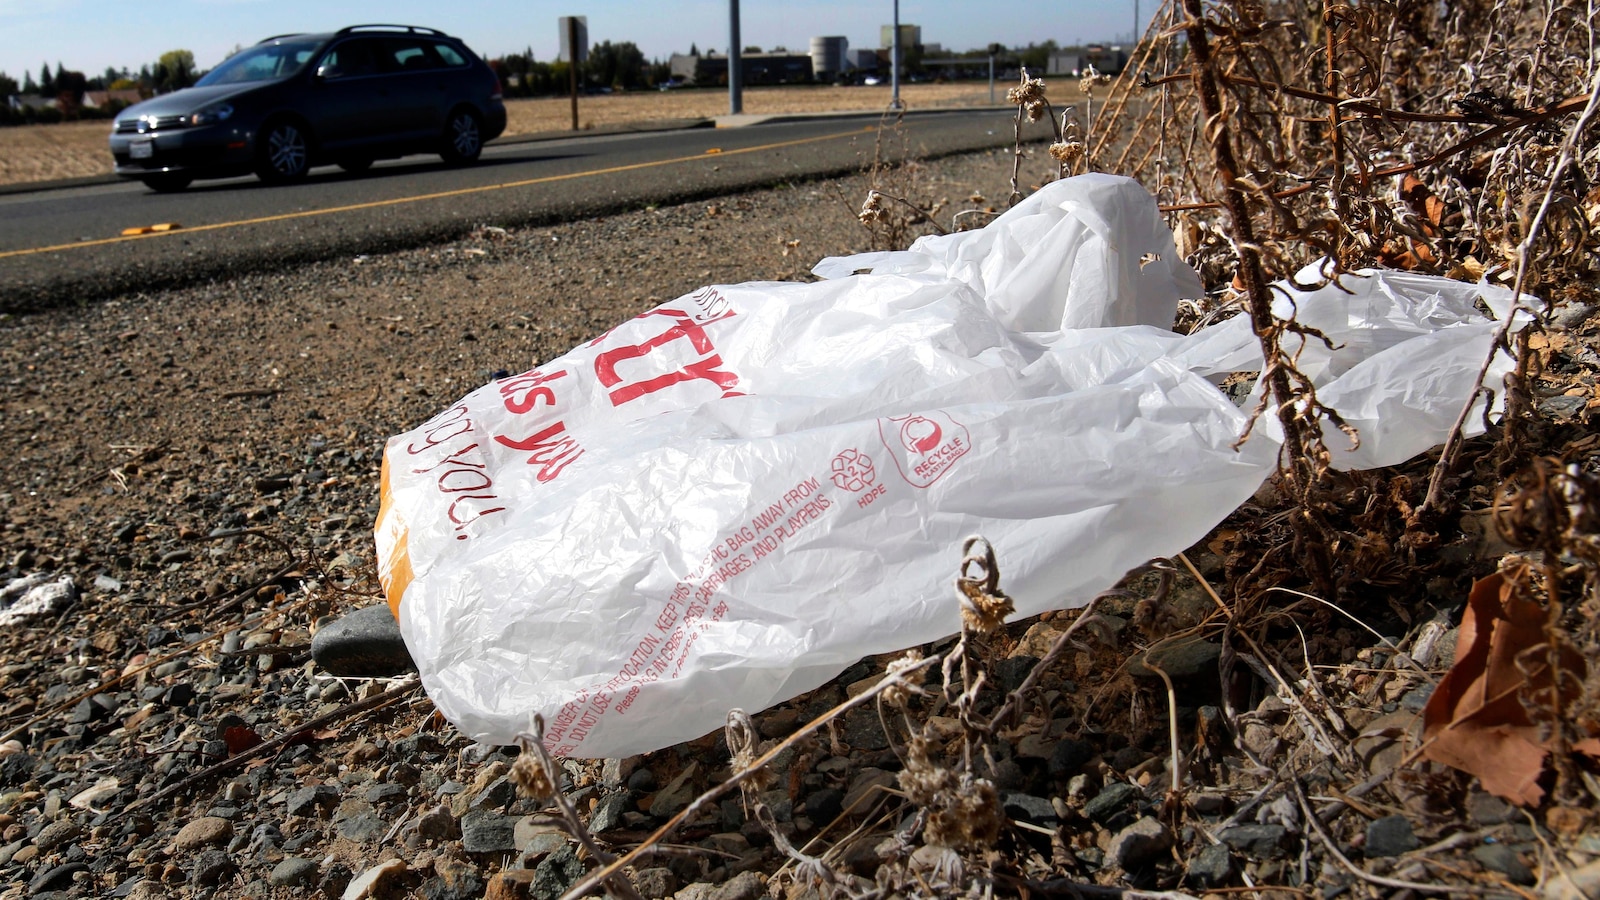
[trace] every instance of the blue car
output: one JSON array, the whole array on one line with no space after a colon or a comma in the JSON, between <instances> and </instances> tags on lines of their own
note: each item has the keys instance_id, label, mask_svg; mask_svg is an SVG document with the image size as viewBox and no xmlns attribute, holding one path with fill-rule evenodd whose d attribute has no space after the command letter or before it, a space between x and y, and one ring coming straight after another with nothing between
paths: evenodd
<instances>
[{"instance_id":1,"label":"blue car","mask_svg":"<svg viewBox=\"0 0 1600 900\"><path fill-rule=\"evenodd\" d=\"M109 141L117 175L138 179L157 192L181 191L196 179L232 177L252 173L270 184L302 180L313 165L336 164L353 173L365 170L375 161L419 153L437 154L452 165L475 162L485 143L503 133L507 121L499 80L489 67L459 40L434 29L391 25L359 25L324 34L296 34L271 37L229 58L190 87L133 105L118 115Z\"/></svg>"}]
</instances>

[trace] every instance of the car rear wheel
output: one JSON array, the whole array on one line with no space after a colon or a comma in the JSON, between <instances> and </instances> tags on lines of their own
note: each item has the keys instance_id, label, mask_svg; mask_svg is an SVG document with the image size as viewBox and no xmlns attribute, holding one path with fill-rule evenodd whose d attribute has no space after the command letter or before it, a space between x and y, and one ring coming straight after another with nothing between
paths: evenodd
<instances>
[{"instance_id":1,"label":"car rear wheel","mask_svg":"<svg viewBox=\"0 0 1600 900\"><path fill-rule=\"evenodd\" d=\"M158 193L168 193L184 191L192 182L194 177L185 173L168 172L142 176L140 180L151 190Z\"/></svg>"},{"instance_id":2,"label":"car rear wheel","mask_svg":"<svg viewBox=\"0 0 1600 900\"><path fill-rule=\"evenodd\" d=\"M476 112L466 108L459 108L452 112L445 129L440 154L447 163L458 165L471 163L477 160L481 154L483 145L481 120Z\"/></svg>"},{"instance_id":3,"label":"car rear wheel","mask_svg":"<svg viewBox=\"0 0 1600 900\"><path fill-rule=\"evenodd\" d=\"M309 171L310 153L310 143L308 133L301 123L288 119L280 119L268 123L261 131L257 140L257 153L256 174L265 182L277 184L303 179Z\"/></svg>"}]
</instances>

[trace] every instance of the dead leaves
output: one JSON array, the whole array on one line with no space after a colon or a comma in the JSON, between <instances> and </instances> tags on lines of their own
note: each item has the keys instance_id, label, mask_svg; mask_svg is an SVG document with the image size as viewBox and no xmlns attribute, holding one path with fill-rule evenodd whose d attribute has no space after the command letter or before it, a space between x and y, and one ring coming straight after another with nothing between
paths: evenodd
<instances>
[{"instance_id":1,"label":"dead leaves","mask_svg":"<svg viewBox=\"0 0 1600 900\"><path fill-rule=\"evenodd\" d=\"M1424 712L1424 757L1477 776L1484 789L1513 803L1530 806L1538 804L1545 792L1538 782L1544 772L1546 758L1561 738L1539 727L1530 715L1529 706L1548 709L1571 698L1555 686L1580 684L1586 671L1584 657L1563 641L1553 651L1546 632L1547 611L1525 591L1522 579L1498 573L1479 580L1473 587L1460 629L1456 662L1431 697ZM1571 748L1593 755L1600 746L1592 737Z\"/></svg>"}]
</instances>

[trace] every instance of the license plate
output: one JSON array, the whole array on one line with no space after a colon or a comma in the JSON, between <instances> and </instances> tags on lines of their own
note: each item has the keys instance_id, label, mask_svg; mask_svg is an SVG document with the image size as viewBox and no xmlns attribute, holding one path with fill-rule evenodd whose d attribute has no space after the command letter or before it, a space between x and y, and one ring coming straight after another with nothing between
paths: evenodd
<instances>
[{"instance_id":1,"label":"license plate","mask_svg":"<svg viewBox=\"0 0 1600 900\"><path fill-rule=\"evenodd\" d=\"M131 142L129 146L129 154L131 159L150 159L153 155L154 144L152 140L137 140Z\"/></svg>"}]
</instances>

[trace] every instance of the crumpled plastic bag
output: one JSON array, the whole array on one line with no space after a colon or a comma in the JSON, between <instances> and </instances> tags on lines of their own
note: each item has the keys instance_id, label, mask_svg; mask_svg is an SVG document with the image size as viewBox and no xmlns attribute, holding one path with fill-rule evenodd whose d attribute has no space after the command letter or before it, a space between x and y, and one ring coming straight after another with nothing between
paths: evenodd
<instances>
[{"instance_id":1,"label":"crumpled plastic bag","mask_svg":"<svg viewBox=\"0 0 1600 900\"><path fill-rule=\"evenodd\" d=\"M980 231L920 239L909 250L824 260L821 282L713 285L664 304L529 372L486 385L386 447L378 535L380 574L425 687L443 714L474 740L507 744L542 712L550 750L579 757L626 756L695 738L721 725L729 708L761 709L823 684L859 658L938 639L960 628L952 581L963 537L981 532L997 549L1019 617L1082 604L1137 564L1190 547L1258 488L1274 467L1280 444L1269 416L1242 447L1234 448L1248 417L1212 383L1229 372L1260 367L1259 345L1242 316L1185 336L1169 331L1179 297L1199 295L1198 279L1178 258L1150 195L1131 180L1094 174L1050 184ZM1473 309L1478 296L1504 313L1510 292L1413 275L1371 272L1293 299L1301 320L1322 329L1338 347L1307 346L1302 362L1326 401L1362 431L1359 450L1330 435L1338 466L1395 464L1442 440L1470 393L1496 324Z\"/></svg>"}]
</instances>

